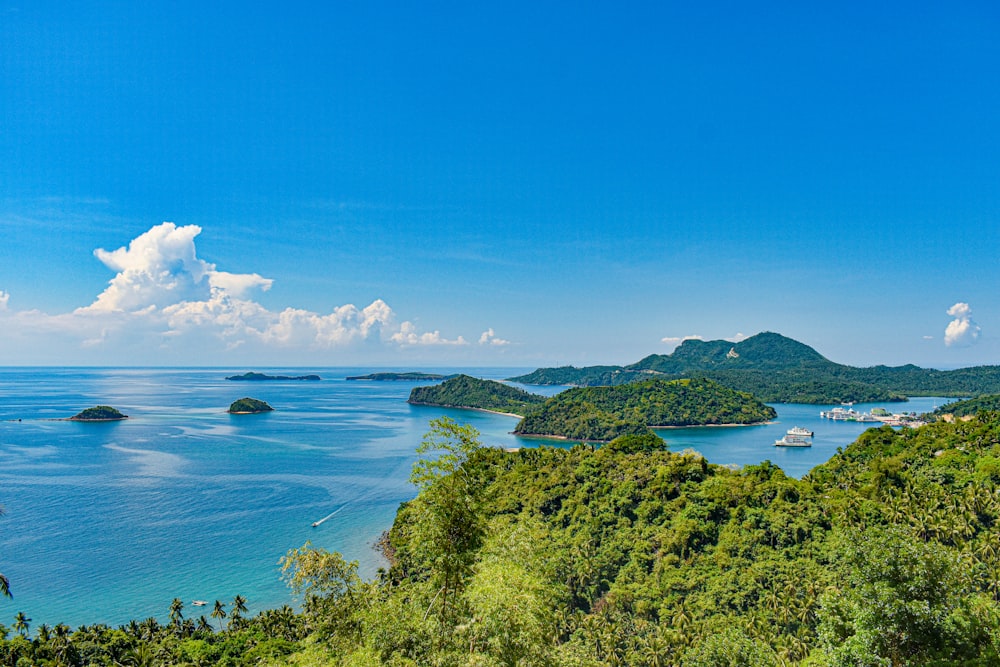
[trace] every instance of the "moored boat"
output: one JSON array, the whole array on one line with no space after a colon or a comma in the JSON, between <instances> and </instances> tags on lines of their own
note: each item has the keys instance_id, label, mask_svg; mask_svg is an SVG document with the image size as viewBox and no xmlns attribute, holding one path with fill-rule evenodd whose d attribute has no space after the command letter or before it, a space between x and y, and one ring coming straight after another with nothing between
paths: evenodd
<instances>
[{"instance_id":1,"label":"moored boat","mask_svg":"<svg viewBox=\"0 0 1000 667\"><path fill-rule=\"evenodd\" d=\"M812 447L812 442L807 437L798 435L787 434L774 442L774 446L779 447Z\"/></svg>"}]
</instances>

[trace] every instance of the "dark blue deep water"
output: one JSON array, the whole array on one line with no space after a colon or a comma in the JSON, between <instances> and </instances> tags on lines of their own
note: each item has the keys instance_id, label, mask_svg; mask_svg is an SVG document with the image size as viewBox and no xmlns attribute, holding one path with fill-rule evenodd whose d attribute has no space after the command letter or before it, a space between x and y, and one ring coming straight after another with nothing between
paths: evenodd
<instances>
[{"instance_id":1,"label":"dark blue deep water","mask_svg":"<svg viewBox=\"0 0 1000 667\"><path fill-rule=\"evenodd\" d=\"M360 561L363 573L371 576L382 563L371 545L390 524L398 505L414 495L408 479L417 446L431 419L447 414L480 430L484 444L511 447L540 445L509 435L518 420L500 415L408 405L405 400L417 382L348 382L343 378L372 369L258 369L274 374L320 373L321 382L235 383L223 379L248 369L100 369L0 368L0 506L0 570L11 579L14 600L0 599L0 622L9 626L16 611L24 611L37 624L122 623L151 616L165 618L172 598L230 601L238 593L248 598L251 611L295 603L279 577L278 558L307 541ZM818 417L821 406L777 405L778 423L755 427L671 429L660 432L673 450L696 449L714 463L745 465L769 459L798 477L862 433L864 425L828 422ZM112 405L131 417L126 422L82 423L58 420L97 404ZM776 449L772 443L794 424L817 431L812 449ZM231 416L224 411L232 401L247 395L267 401L276 411L265 415ZM463 369L476 376L498 379L531 369ZM926 411L942 399L920 399L886 408ZM332 513L336 514L316 529L310 524ZM557 388L529 388L550 395Z\"/></svg>"}]
</instances>

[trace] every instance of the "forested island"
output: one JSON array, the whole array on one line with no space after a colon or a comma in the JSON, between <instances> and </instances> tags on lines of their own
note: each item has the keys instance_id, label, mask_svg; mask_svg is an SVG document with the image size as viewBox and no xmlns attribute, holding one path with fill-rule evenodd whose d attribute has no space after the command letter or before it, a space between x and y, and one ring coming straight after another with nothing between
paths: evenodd
<instances>
[{"instance_id":1,"label":"forested island","mask_svg":"<svg viewBox=\"0 0 1000 667\"><path fill-rule=\"evenodd\" d=\"M411 392L408 400L410 404L485 410L489 411L522 416L545 402L546 398L500 382L481 379L462 374L451 378L438 385L414 388Z\"/></svg>"},{"instance_id":2,"label":"forested island","mask_svg":"<svg viewBox=\"0 0 1000 667\"><path fill-rule=\"evenodd\" d=\"M233 402L227 411L231 414L255 414L273 411L273 408L267 403L261 400L248 397L244 397Z\"/></svg>"},{"instance_id":3,"label":"forested island","mask_svg":"<svg viewBox=\"0 0 1000 667\"><path fill-rule=\"evenodd\" d=\"M378 372L365 375L357 376L348 376L345 380L352 381L435 381L444 380L448 378L455 377L454 375L443 375L431 373L417 372Z\"/></svg>"},{"instance_id":4,"label":"forested island","mask_svg":"<svg viewBox=\"0 0 1000 667\"><path fill-rule=\"evenodd\" d=\"M673 379L685 377L705 377L737 390L749 392L765 402L825 404L843 402L903 401L908 396L935 396L964 397L1000 393L1000 366L982 366L946 371L919 368L915 366L857 368L832 362L807 345L775 333L763 332L739 342L686 340L670 355L651 355L629 366L611 366L542 368L528 374L508 379L525 384L560 384L580 386L613 386L647 379L652 375Z\"/></svg>"},{"instance_id":5,"label":"forested island","mask_svg":"<svg viewBox=\"0 0 1000 667\"><path fill-rule=\"evenodd\" d=\"M104 405L97 406L85 409L72 417L68 418L69 421L119 421L129 418L113 407Z\"/></svg>"},{"instance_id":6,"label":"forested island","mask_svg":"<svg viewBox=\"0 0 1000 667\"><path fill-rule=\"evenodd\" d=\"M256 372L248 372L241 375L235 375L224 378L229 381L247 381L251 382L270 381L320 381L321 377L315 374L311 374L298 376L272 375Z\"/></svg>"},{"instance_id":7,"label":"forested island","mask_svg":"<svg viewBox=\"0 0 1000 667\"><path fill-rule=\"evenodd\" d=\"M482 446L475 430L444 418L432 422L411 477L419 493L401 507L382 546L390 566L371 581L360 578L357 563L309 545L290 550L282 562L285 579L305 599L300 613L287 606L248 617L245 600L217 601L211 615L189 616L181 599L169 604L169 621L137 620L123 626L41 627L29 638L30 618L20 612L0 639L0 659L5 664L155 664L167 664L352 666L357 665L538 665L550 667L597 667L601 665L761 666L800 665L804 667L1000 665L996 640L1000 629L1000 413L980 412L969 421L935 423L916 429L874 428L798 481L768 462L736 470L710 464L695 453L670 453L656 436L623 436L600 448L527 448L512 452Z\"/></svg>"},{"instance_id":8,"label":"forested island","mask_svg":"<svg viewBox=\"0 0 1000 667\"><path fill-rule=\"evenodd\" d=\"M527 414L513 431L519 435L552 436L576 440L606 442L623 435L648 433L651 427L710 425L744 425L764 422L777 416L775 410L747 393L733 390L707 379L689 379L669 380L657 378L615 386L574 388L560 393L546 400L541 406Z\"/></svg>"}]
</instances>

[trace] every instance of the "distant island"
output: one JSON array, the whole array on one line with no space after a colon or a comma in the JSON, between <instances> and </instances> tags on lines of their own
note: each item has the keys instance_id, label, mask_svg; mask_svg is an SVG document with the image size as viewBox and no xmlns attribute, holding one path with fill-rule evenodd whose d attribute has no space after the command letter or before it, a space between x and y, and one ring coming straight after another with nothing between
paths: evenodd
<instances>
[{"instance_id":1,"label":"distant island","mask_svg":"<svg viewBox=\"0 0 1000 667\"><path fill-rule=\"evenodd\" d=\"M610 366L541 368L531 373L508 379L523 384L589 386L614 386L647 380L651 377L670 379L703 377L740 391L750 392L765 402L826 404L843 402L904 401L910 396L932 396L965 397L1000 393L1000 366L982 366L943 371L908 365L896 367L880 366L858 368L832 362L807 345L776 333L764 332L739 342L686 340L671 354L649 356L629 366Z\"/></svg>"},{"instance_id":2,"label":"distant island","mask_svg":"<svg viewBox=\"0 0 1000 667\"><path fill-rule=\"evenodd\" d=\"M345 380L352 381L437 381L455 377L455 375L444 375L420 372L379 372L371 374L358 376L348 376Z\"/></svg>"},{"instance_id":3,"label":"distant island","mask_svg":"<svg viewBox=\"0 0 1000 667\"><path fill-rule=\"evenodd\" d=\"M607 442L625 435L646 435L654 427L710 425L747 425L765 422L776 417L776 411L745 392L739 392L707 379L651 379L624 385L570 389L548 399L536 410L526 415L513 431L516 435L554 437L576 440Z\"/></svg>"},{"instance_id":4,"label":"distant island","mask_svg":"<svg viewBox=\"0 0 1000 667\"><path fill-rule=\"evenodd\" d=\"M226 377L225 379L229 381L321 381L321 376L313 374L298 376L270 375L256 372L248 372L244 374Z\"/></svg>"},{"instance_id":5,"label":"distant island","mask_svg":"<svg viewBox=\"0 0 1000 667\"><path fill-rule=\"evenodd\" d=\"M123 414L113 407L103 405L99 405L94 407L85 409L73 417L68 418L69 421L120 421L128 418L128 416Z\"/></svg>"},{"instance_id":6,"label":"distant island","mask_svg":"<svg viewBox=\"0 0 1000 667\"><path fill-rule=\"evenodd\" d=\"M227 411L231 414L254 414L274 411L270 405L263 401L249 397L245 397L233 402Z\"/></svg>"},{"instance_id":7,"label":"distant island","mask_svg":"<svg viewBox=\"0 0 1000 667\"><path fill-rule=\"evenodd\" d=\"M457 375L439 385L413 388L408 399L409 404L472 409L522 416L544 403L546 398L496 381L476 378L466 375Z\"/></svg>"}]
</instances>

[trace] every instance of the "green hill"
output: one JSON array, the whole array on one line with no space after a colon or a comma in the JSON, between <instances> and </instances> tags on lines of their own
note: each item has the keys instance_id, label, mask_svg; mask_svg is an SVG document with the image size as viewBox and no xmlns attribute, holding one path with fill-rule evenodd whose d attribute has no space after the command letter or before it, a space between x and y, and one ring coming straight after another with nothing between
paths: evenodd
<instances>
[{"instance_id":1,"label":"green hill","mask_svg":"<svg viewBox=\"0 0 1000 667\"><path fill-rule=\"evenodd\" d=\"M652 373L668 378L705 377L735 389L749 392L766 402L831 403L841 402L902 401L908 396L929 395L963 397L1000 392L1000 366L983 366L947 371L920 368L916 366L857 368L832 362L807 345L776 333L763 332L739 342L686 340L670 355L651 355L629 366L566 367L543 369L510 379L525 384L564 384L580 386L610 386L644 380Z\"/></svg>"},{"instance_id":2,"label":"green hill","mask_svg":"<svg viewBox=\"0 0 1000 667\"><path fill-rule=\"evenodd\" d=\"M227 411L232 414L255 414L273 411L272 407L264 401L248 397L245 397L233 402Z\"/></svg>"},{"instance_id":3,"label":"green hill","mask_svg":"<svg viewBox=\"0 0 1000 667\"><path fill-rule=\"evenodd\" d=\"M516 434L564 437L570 439L606 442L623 435L646 433L651 426L680 426L759 423L776 417L775 411L745 392L738 392L706 379L690 379L668 380L658 378L611 387L582 387L568 390L548 399L541 407L525 416L515 429Z\"/></svg>"},{"instance_id":4,"label":"green hill","mask_svg":"<svg viewBox=\"0 0 1000 667\"><path fill-rule=\"evenodd\" d=\"M488 411L521 415L527 414L531 409L545 401L544 397L495 381L476 378L466 375L458 375L440 384L412 389L408 400L410 404L487 410Z\"/></svg>"},{"instance_id":5,"label":"green hill","mask_svg":"<svg viewBox=\"0 0 1000 667\"><path fill-rule=\"evenodd\" d=\"M127 419L127 416L111 406L100 405L86 409L68 419L74 421L115 421Z\"/></svg>"}]
</instances>

